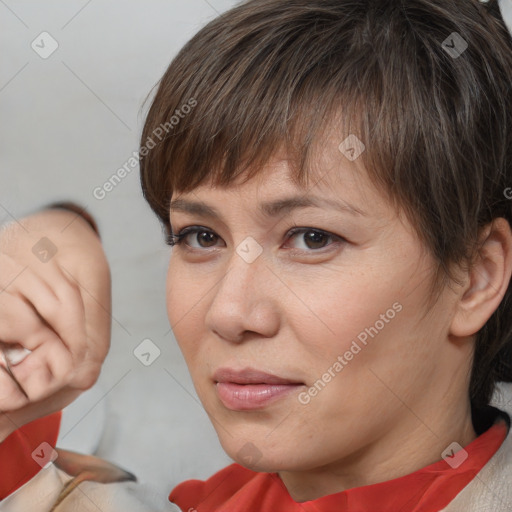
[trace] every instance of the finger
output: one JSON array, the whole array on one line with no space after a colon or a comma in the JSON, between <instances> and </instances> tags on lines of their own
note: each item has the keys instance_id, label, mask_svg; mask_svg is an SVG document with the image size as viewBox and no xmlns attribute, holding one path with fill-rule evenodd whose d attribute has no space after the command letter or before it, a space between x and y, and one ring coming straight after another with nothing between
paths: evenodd
<instances>
[{"instance_id":1,"label":"finger","mask_svg":"<svg viewBox=\"0 0 512 512\"><path fill-rule=\"evenodd\" d=\"M93 385L99 375L103 359L102 354L94 356L90 355L78 361L52 329L45 325L31 304L19 297L5 292L0 295L0 340L13 346L20 346L33 352L37 350L37 353L30 358L31 365L27 364L20 368L29 367L33 364L37 364L37 372L32 375L30 381L37 381L39 386L49 386L49 377L48 372L54 375L57 379L51 389L55 389L59 385L68 385L81 389L87 389ZM25 376L20 374L23 369L17 369L16 374L24 390L27 386L27 380ZM28 387L28 392L32 399L36 395L39 399L42 395L31 391L32 387ZM46 348L40 348L44 343L48 343Z\"/></svg>"},{"instance_id":2,"label":"finger","mask_svg":"<svg viewBox=\"0 0 512 512\"><path fill-rule=\"evenodd\" d=\"M0 350L1 359L1 363L9 375L23 395L28 399L30 399L22 386L11 371L11 367L9 357L7 357L6 352L7 352L4 348L5 344L2 343L2 346ZM20 362L23 360L21 359L18 361Z\"/></svg>"},{"instance_id":3,"label":"finger","mask_svg":"<svg viewBox=\"0 0 512 512\"><path fill-rule=\"evenodd\" d=\"M12 365L10 369L15 379L24 390L31 402L35 402L45 398L68 385L72 377L74 368L70 353L63 345L58 337L50 329L45 333L40 332L35 337L40 339L33 342L35 349L18 364Z\"/></svg>"},{"instance_id":4,"label":"finger","mask_svg":"<svg viewBox=\"0 0 512 512\"><path fill-rule=\"evenodd\" d=\"M22 346L29 348L24 341L33 333L40 329L43 325L39 317L32 306L17 295L12 295L9 293L5 292L0 295L0 340L9 343L21 342Z\"/></svg>"},{"instance_id":5,"label":"finger","mask_svg":"<svg viewBox=\"0 0 512 512\"><path fill-rule=\"evenodd\" d=\"M50 395L54 391L67 385L73 377L73 362L70 352L53 330L43 324L32 307L20 298L4 292L0 297L0 346L4 352L12 355L13 349L20 347L30 350L30 357L22 351L18 350L24 356L9 360L12 364L11 369L6 361L0 361L4 367L1 375L2 395L1 408L14 407L23 403L20 391L34 401ZM8 380L7 376L18 386L16 390ZM6 394L11 394L11 400L7 399ZM13 347L9 352L5 347Z\"/></svg>"},{"instance_id":6,"label":"finger","mask_svg":"<svg viewBox=\"0 0 512 512\"><path fill-rule=\"evenodd\" d=\"M67 279L57 267L50 266L44 278L35 274L29 269L21 275L8 288L11 294L15 293L30 304L41 318L60 338L71 354L73 359L77 365L85 358L88 349L85 327L85 310L81 294L78 286ZM46 280L51 280L51 285Z\"/></svg>"},{"instance_id":7,"label":"finger","mask_svg":"<svg viewBox=\"0 0 512 512\"><path fill-rule=\"evenodd\" d=\"M65 269L58 268L72 285L76 286L79 291L81 296L85 314L85 325L87 337L87 347L91 356L100 357L102 361L107 354L110 339L111 309L110 276L106 275L100 276L96 275L88 280L86 276L82 276L74 275Z\"/></svg>"},{"instance_id":8,"label":"finger","mask_svg":"<svg viewBox=\"0 0 512 512\"><path fill-rule=\"evenodd\" d=\"M27 395L11 376L7 370L3 365L0 365L0 411L3 413L17 410L27 405L30 401Z\"/></svg>"}]
</instances>

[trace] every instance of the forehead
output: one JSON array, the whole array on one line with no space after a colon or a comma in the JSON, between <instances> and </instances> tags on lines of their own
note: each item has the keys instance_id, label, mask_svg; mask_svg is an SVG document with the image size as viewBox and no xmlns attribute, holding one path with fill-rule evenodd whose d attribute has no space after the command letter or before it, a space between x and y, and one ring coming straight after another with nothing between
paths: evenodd
<instances>
[{"instance_id":1,"label":"forehead","mask_svg":"<svg viewBox=\"0 0 512 512\"><path fill-rule=\"evenodd\" d=\"M173 194L170 208L172 212L184 211L216 217L218 209L224 209L235 203L242 204L244 208L265 216L273 216L287 213L299 208L314 207L329 209L336 209L355 216L366 217L376 215L382 217L388 206L383 196L371 181L361 160L349 161L338 148L339 142L336 137L331 137L311 159L306 171L307 178L304 184L298 183L291 163L282 151L277 153L248 180L246 174L240 175L227 185L216 185L210 180L198 186L190 192Z\"/></svg>"}]
</instances>

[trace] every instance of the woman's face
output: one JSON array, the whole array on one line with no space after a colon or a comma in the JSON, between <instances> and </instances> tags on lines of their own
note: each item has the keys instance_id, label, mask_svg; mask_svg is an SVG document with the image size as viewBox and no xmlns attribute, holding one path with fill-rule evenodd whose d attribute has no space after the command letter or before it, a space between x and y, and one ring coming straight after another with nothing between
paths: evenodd
<instances>
[{"instance_id":1,"label":"woman's face","mask_svg":"<svg viewBox=\"0 0 512 512\"><path fill-rule=\"evenodd\" d=\"M374 463L384 462L405 444L412 431L427 434L448 389L460 379L465 387L464 368L455 376L457 350L447 340L456 298L446 289L433 309L424 317L433 264L408 223L398 218L381 193L374 188L364 172L338 150L336 141L329 141L311 176L310 186L301 190L291 181L286 160L273 159L249 182L222 188L200 186L192 192L173 196L170 217L174 235L189 227L199 227L172 249L167 280L168 313L171 326L185 358L197 392L230 458L257 471L303 471L375 454ZM311 206L294 207L289 198L310 201Z\"/></svg>"}]
</instances>

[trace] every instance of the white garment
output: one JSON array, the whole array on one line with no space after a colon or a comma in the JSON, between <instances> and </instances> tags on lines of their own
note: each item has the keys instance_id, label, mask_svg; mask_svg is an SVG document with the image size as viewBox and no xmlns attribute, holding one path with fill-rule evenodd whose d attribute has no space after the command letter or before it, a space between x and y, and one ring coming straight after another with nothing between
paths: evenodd
<instances>
[{"instance_id":1,"label":"white garment","mask_svg":"<svg viewBox=\"0 0 512 512\"><path fill-rule=\"evenodd\" d=\"M439 512L512 512L512 427L506 439L495 454L475 477L456 497L451 503ZM512 383L500 383L495 393L492 405L512 417Z\"/></svg>"},{"instance_id":2,"label":"white garment","mask_svg":"<svg viewBox=\"0 0 512 512\"><path fill-rule=\"evenodd\" d=\"M167 496L157 496L143 485L133 482L102 484L94 482L83 482L57 507L56 512L167 512L181 512L180 508L167 500ZM48 512L56 501L65 483L72 478L68 474L57 468L54 464L50 464L33 478L19 489L0 502L0 512Z\"/></svg>"},{"instance_id":3,"label":"white garment","mask_svg":"<svg viewBox=\"0 0 512 512\"><path fill-rule=\"evenodd\" d=\"M475 477L456 497L451 503L439 512L512 512L512 427L506 439L494 455Z\"/></svg>"}]
</instances>

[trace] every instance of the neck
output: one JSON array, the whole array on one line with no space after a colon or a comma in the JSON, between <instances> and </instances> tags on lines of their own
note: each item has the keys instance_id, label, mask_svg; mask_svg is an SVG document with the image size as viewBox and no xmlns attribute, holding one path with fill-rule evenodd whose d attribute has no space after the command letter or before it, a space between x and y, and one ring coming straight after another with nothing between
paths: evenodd
<instances>
[{"instance_id":1,"label":"neck","mask_svg":"<svg viewBox=\"0 0 512 512\"><path fill-rule=\"evenodd\" d=\"M408 408L403 414L395 429L384 433L377 440L344 458L320 467L305 471L282 471L278 473L292 498L297 502L309 501L352 488L380 483L410 474L440 460L442 452L455 440L464 448L477 437L472 424L470 403L465 403L463 408L458 401L458 408L453 403L451 408L444 402L441 407L432 409L434 414L418 416ZM442 412L448 410L458 412L447 414ZM429 418L422 422L419 418Z\"/></svg>"}]
</instances>

